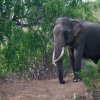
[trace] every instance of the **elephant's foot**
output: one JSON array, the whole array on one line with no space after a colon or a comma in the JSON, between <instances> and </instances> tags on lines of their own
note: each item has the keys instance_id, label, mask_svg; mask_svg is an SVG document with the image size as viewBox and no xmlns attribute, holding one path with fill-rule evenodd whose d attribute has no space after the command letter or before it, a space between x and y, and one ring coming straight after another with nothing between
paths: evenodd
<instances>
[{"instance_id":1,"label":"elephant's foot","mask_svg":"<svg viewBox=\"0 0 100 100\"><path fill-rule=\"evenodd\" d=\"M65 81L60 81L60 84L65 84Z\"/></svg>"},{"instance_id":2,"label":"elephant's foot","mask_svg":"<svg viewBox=\"0 0 100 100\"><path fill-rule=\"evenodd\" d=\"M73 82L78 82L82 80L82 78L78 77L74 77L73 80Z\"/></svg>"}]
</instances>

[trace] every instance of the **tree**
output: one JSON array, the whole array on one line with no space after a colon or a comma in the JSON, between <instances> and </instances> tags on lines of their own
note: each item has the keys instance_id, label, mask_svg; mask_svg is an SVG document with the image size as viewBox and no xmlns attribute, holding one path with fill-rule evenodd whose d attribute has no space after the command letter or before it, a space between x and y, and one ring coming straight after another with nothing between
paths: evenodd
<instances>
[{"instance_id":1,"label":"tree","mask_svg":"<svg viewBox=\"0 0 100 100\"><path fill-rule=\"evenodd\" d=\"M15 74L28 77L30 76L34 78L39 72L40 74L40 70L44 70L46 71L46 69L51 70L53 70L49 67L53 65L51 63L53 48L52 42L53 40L53 36L52 31L55 19L60 16L67 16L73 18L77 18L86 19L91 21L95 21L96 20L93 15L91 9L95 8L94 7L94 3L83 2L82 0L14 0L0 0L0 71L1 77L4 76L11 75ZM48 71L46 72L48 73L50 72ZM69 65L68 62L67 65Z\"/></svg>"}]
</instances>

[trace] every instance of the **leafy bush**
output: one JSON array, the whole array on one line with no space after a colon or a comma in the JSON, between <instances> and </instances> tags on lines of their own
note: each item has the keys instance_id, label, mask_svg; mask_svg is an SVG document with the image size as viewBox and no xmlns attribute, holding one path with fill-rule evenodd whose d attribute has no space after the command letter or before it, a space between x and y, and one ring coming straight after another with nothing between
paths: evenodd
<instances>
[{"instance_id":1,"label":"leafy bush","mask_svg":"<svg viewBox=\"0 0 100 100\"><path fill-rule=\"evenodd\" d=\"M54 65L52 65L52 61L53 43L52 45L53 37L52 30L55 19L60 16L67 16L73 18L78 18L85 19L91 21L96 21L96 19L93 15L91 9L97 8L97 6L93 7L95 3L88 2L84 2L81 0L15 0L17 1L11 0L1 0L0 3L0 77L5 77L9 76L16 75L16 74L21 77L24 76L29 77L31 73L32 74L34 74L38 75L34 72L37 72L38 74L38 70L42 70L46 69L51 70L49 71L54 70L51 74L55 72L56 73L55 67L50 67ZM64 68L66 71L66 66L70 66L69 65L67 56L65 56L64 59ZM67 61L67 65L66 64Z\"/></svg>"},{"instance_id":2,"label":"leafy bush","mask_svg":"<svg viewBox=\"0 0 100 100\"><path fill-rule=\"evenodd\" d=\"M100 85L100 73L98 72L99 62L97 65L90 61L86 61L88 62L85 62L85 67L83 68L82 69L80 74L83 79L83 82L86 87L87 91L91 93L92 93L97 89L99 89Z\"/></svg>"}]
</instances>

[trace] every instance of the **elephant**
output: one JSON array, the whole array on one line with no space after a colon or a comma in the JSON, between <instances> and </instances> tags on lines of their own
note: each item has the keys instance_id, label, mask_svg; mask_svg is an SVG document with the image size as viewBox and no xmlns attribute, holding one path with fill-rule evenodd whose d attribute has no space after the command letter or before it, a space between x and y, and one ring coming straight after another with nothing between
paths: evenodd
<instances>
[{"instance_id":1,"label":"elephant","mask_svg":"<svg viewBox=\"0 0 100 100\"><path fill-rule=\"evenodd\" d=\"M63 76L62 63L63 59L62 59L64 52L64 48L66 47L68 48L69 56L70 60L74 75L73 81L76 82L81 80L81 79L77 73L81 71L81 65L82 59L90 59L95 63L97 63L100 57L100 24L94 23L84 20L78 19L74 19L66 17L60 17L58 18L57 18L54 24L55 24L53 29L54 43L53 60L53 64L58 67L58 76L60 84L64 84L66 82L63 80Z\"/></svg>"}]
</instances>

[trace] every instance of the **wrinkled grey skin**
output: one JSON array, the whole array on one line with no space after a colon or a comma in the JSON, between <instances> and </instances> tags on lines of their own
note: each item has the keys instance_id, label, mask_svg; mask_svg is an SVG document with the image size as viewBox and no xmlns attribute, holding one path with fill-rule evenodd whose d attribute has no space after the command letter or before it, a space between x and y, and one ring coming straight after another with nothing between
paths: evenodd
<instances>
[{"instance_id":1,"label":"wrinkled grey skin","mask_svg":"<svg viewBox=\"0 0 100 100\"><path fill-rule=\"evenodd\" d=\"M57 18L55 24L53 31L54 37L54 44L55 54L55 58L56 60L59 56L61 52L61 49L64 47L68 46L71 48L68 48L69 52L69 56L74 73L74 80L78 81L79 77L76 74L76 72L79 72L81 68L81 64L82 58L88 58L92 60L93 60L96 64L100 57L100 24L97 24L82 20L78 20L72 19L65 17L59 17L61 18ZM65 83L63 79L62 62L62 57L59 61L55 62L58 68L58 73L59 81L62 85L63 84Z\"/></svg>"}]
</instances>

